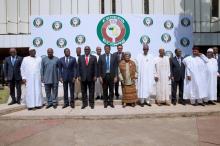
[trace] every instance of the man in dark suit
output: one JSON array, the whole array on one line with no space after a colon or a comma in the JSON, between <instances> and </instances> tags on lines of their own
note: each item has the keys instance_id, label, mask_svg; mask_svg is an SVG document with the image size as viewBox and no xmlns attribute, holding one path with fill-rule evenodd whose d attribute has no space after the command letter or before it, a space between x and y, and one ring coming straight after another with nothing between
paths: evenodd
<instances>
[{"instance_id":1,"label":"man in dark suit","mask_svg":"<svg viewBox=\"0 0 220 146\"><path fill-rule=\"evenodd\" d=\"M117 81L118 71L118 61L116 56L112 54L110 54L110 49L111 49L109 45L105 45L104 50L105 50L105 54L101 55L98 62L99 70L100 82L102 83L103 91L104 104L104 108L107 108L108 105L114 108L113 100L114 94L114 83L118 82ZM108 88L109 90L109 96L108 93Z\"/></svg>"},{"instance_id":2,"label":"man in dark suit","mask_svg":"<svg viewBox=\"0 0 220 146\"><path fill-rule=\"evenodd\" d=\"M218 72L220 75L220 55L218 53L218 47L213 47L214 53L213 55L216 60L217 58L218 66ZM217 102L220 102L220 77L218 77L217 82Z\"/></svg>"},{"instance_id":3,"label":"man in dark suit","mask_svg":"<svg viewBox=\"0 0 220 146\"><path fill-rule=\"evenodd\" d=\"M183 99L183 91L184 85L185 71L185 67L182 61L183 61L183 57L181 55L182 53L180 49L176 49L175 52L176 56L171 58L170 60L170 64L172 84L172 104L175 105L176 105L177 100L176 95L177 90L177 86L179 86L179 103L183 104L184 105L185 105L185 101Z\"/></svg>"},{"instance_id":4,"label":"man in dark suit","mask_svg":"<svg viewBox=\"0 0 220 146\"><path fill-rule=\"evenodd\" d=\"M19 56L17 56L17 52L15 48L11 48L10 51L10 56L5 59L4 69L5 79L5 80L9 82L10 90L10 95L12 99L12 101L8 104L11 105L16 103L20 104L21 96L21 80L22 82L21 72L20 67L21 69L21 65L23 58ZM17 94L17 99L15 96L15 88L16 86Z\"/></svg>"},{"instance_id":5,"label":"man in dark suit","mask_svg":"<svg viewBox=\"0 0 220 146\"><path fill-rule=\"evenodd\" d=\"M65 108L69 106L70 104L71 108L75 108L74 91L74 83L77 76L77 66L76 59L74 57L70 56L70 49L68 48L67 47L64 51L65 56L61 58L60 57L59 64L60 80L63 84L64 94L64 104L63 108ZM68 85L70 89L70 101L69 103L68 92Z\"/></svg>"},{"instance_id":6,"label":"man in dark suit","mask_svg":"<svg viewBox=\"0 0 220 146\"><path fill-rule=\"evenodd\" d=\"M120 43L117 47L117 50L119 50L112 55L114 55L118 58L117 59L119 65L120 61L124 59L124 56L123 47ZM119 99L119 95L120 97L119 92L119 80L117 80L117 82L115 84L115 93L116 99Z\"/></svg>"},{"instance_id":7,"label":"man in dark suit","mask_svg":"<svg viewBox=\"0 0 220 146\"><path fill-rule=\"evenodd\" d=\"M89 89L89 107L90 105L91 109L94 109L94 94L95 82L97 78L97 61L96 57L90 54L91 50L89 46L86 46L84 49L85 55L80 56L78 60L78 73L79 79L81 82L82 101L82 107L80 108L85 109L88 105L87 90L87 86Z\"/></svg>"}]
</instances>

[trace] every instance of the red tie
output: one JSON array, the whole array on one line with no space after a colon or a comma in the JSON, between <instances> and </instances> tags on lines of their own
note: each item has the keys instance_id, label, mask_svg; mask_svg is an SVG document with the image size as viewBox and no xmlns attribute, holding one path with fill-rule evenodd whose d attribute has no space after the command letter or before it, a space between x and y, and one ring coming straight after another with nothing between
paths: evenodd
<instances>
[{"instance_id":1,"label":"red tie","mask_svg":"<svg viewBox=\"0 0 220 146\"><path fill-rule=\"evenodd\" d=\"M88 56L86 56L86 65L88 65Z\"/></svg>"}]
</instances>

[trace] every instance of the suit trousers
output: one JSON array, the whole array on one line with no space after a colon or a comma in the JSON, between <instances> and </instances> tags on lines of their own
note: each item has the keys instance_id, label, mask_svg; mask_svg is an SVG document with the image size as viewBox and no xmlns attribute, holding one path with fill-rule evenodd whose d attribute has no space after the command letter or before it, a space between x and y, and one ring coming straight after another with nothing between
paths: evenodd
<instances>
[{"instance_id":1,"label":"suit trousers","mask_svg":"<svg viewBox=\"0 0 220 146\"><path fill-rule=\"evenodd\" d=\"M106 74L106 75L103 79L103 86L102 84L103 90L103 94L104 104L113 103L114 91L114 77L110 77L112 76L110 74ZM109 89L109 93L108 95L108 91Z\"/></svg>"},{"instance_id":2,"label":"suit trousers","mask_svg":"<svg viewBox=\"0 0 220 146\"><path fill-rule=\"evenodd\" d=\"M183 100L183 95L184 81L185 80L181 79L178 81L174 81L176 80L172 81L172 101L175 102L177 101L177 96L176 98L177 90L177 86L179 86L179 102L182 102Z\"/></svg>"},{"instance_id":3,"label":"suit trousers","mask_svg":"<svg viewBox=\"0 0 220 146\"><path fill-rule=\"evenodd\" d=\"M9 81L10 93L10 95L12 99L12 101L17 102L15 101L20 101L21 99L21 80L15 80L13 79ZM17 91L17 98L16 100L15 93L15 87Z\"/></svg>"},{"instance_id":4,"label":"suit trousers","mask_svg":"<svg viewBox=\"0 0 220 146\"><path fill-rule=\"evenodd\" d=\"M85 80L87 81L81 81L81 85L82 97L82 103L84 106L88 106L88 101L87 90L87 86L89 89L89 104L91 107L94 106L94 95L95 89L94 91L95 86L95 82L93 81L89 81Z\"/></svg>"},{"instance_id":5,"label":"suit trousers","mask_svg":"<svg viewBox=\"0 0 220 146\"><path fill-rule=\"evenodd\" d=\"M64 103L65 105L74 104L74 100L75 102L74 97L74 83L71 81L63 81L64 96ZM70 100L69 102L68 91L68 86L70 90Z\"/></svg>"}]
</instances>

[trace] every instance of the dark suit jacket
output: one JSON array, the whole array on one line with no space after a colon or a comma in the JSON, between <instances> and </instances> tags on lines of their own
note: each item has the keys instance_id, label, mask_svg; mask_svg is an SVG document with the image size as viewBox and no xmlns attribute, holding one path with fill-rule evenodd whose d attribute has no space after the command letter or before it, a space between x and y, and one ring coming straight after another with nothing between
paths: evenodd
<instances>
[{"instance_id":1,"label":"dark suit jacket","mask_svg":"<svg viewBox=\"0 0 220 146\"><path fill-rule=\"evenodd\" d=\"M173 57L170 59L170 62L171 76L172 78L173 76L175 81L179 81L180 79L184 79L185 77L185 67L182 61L183 59L183 57L181 57L181 66L180 66L178 61L176 57L177 56Z\"/></svg>"},{"instance_id":2,"label":"dark suit jacket","mask_svg":"<svg viewBox=\"0 0 220 146\"><path fill-rule=\"evenodd\" d=\"M111 54L110 61L110 76L113 77L117 77L118 73L118 59L116 55ZM106 73L106 68L107 70L106 65L106 54L104 54L100 56L99 59L98 65L99 67L99 76L103 78L105 77Z\"/></svg>"},{"instance_id":3,"label":"dark suit jacket","mask_svg":"<svg viewBox=\"0 0 220 146\"><path fill-rule=\"evenodd\" d=\"M218 72L220 75L220 55L218 55L218 61L217 59L218 65Z\"/></svg>"},{"instance_id":4,"label":"dark suit jacket","mask_svg":"<svg viewBox=\"0 0 220 146\"><path fill-rule=\"evenodd\" d=\"M115 55L117 57L118 63L119 64L122 59L123 61L124 59L124 52L122 52L122 55L120 60L120 58L118 54L118 52L116 52L112 54Z\"/></svg>"},{"instance_id":5,"label":"dark suit jacket","mask_svg":"<svg viewBox=\"0 0 220 146\"><path fill-rule=\"evenodd\" d=\"M97 58L95 56L91 55L89 57L89 61L88 65L86 65L85 56L86 55L83 55L79 57L78 62L78 71L79 75L78 75L81 79L81 81L93 81L93 78L96 77L97 77Z\"/></svg>"},{"instance_id":6,"label":"dark suit jacket","mask_svg":"<svg viewBox=\"0 0 220 146\"><path fill-rule=\"evenodd\" d=\"M10 56L6 58L4 64L4 75L7 79L9 81L14 79L15 80L22 80L20 68L21 68L21 66L23 58L19 56L16 56L16 60L14 66L13 65L11 61L11 56Z\"/></svg>"},{"instance_id":7,"label":"dark suit jacket","mask_svg":"<svg viewBox=\"0 0 220 146\"><path fill-rule=\"evenodd\" d=\"M68 66L66 65L65 61L65 57L60 58L59 61L58 66L59 64L59 70L60 76L63 80L64 81L72 81L72 79L77 77L77 65L75 57L70 56Z\"/></svg>"}]
</instances>

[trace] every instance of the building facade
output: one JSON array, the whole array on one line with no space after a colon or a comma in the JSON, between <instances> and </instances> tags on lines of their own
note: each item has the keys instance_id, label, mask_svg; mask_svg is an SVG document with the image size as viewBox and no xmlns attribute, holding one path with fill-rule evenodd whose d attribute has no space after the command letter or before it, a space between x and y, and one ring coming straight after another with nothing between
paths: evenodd
<instances>
[{"instance_id":1,"label":"building facade","mask_svg":"<svg viewBox=\"0 0 220 146\"><path fill-rule=\"evenodd\" d=\"M30 29L29 25L30 21L29 18L33 15L70 15L85 14L83 15L92 14L109 14L113 13L122 14L139 14L182 15L189 15L193 16L194 45L201 46L220 46L220 4L219 0L0 0L0 54L6 48L14 47L21 48L28 48L29 44Z\"/></svg>"}]
</instances>

